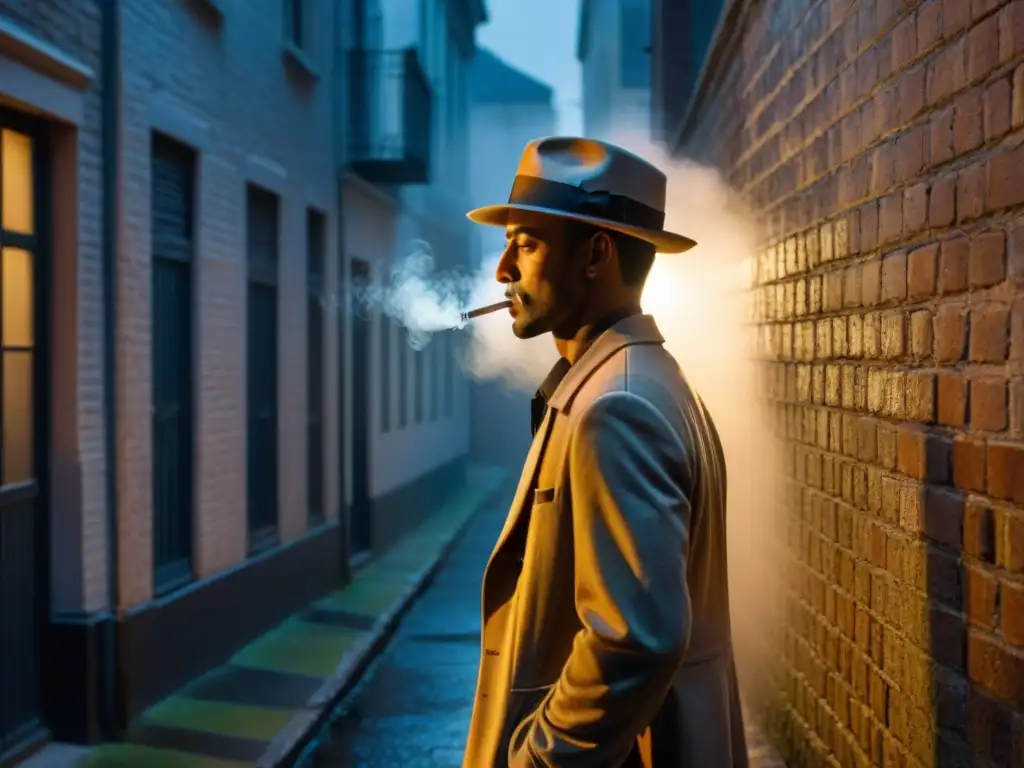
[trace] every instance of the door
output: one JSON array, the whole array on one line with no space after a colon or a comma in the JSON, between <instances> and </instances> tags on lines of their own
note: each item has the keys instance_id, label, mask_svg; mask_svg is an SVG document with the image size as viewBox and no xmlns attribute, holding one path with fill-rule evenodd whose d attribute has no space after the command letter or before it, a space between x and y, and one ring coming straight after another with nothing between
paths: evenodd
<instances>
[{"instance_id":1,"label":"door","mask_svg":"<svg viewBox=\"0 0 1024 768\"><path fill-rule=\"evenodd\" d=\"M189 148L159 135L153 135L151 174L152 302L152 478L154 569L154 589L160 595L192 579L193 459L193 426L192 261L194 230L194 155Z\"/></svg>"},{"instance_id":2,"label":"door","mask_svg":"<svg viewBox=\"0 0 1024 768\"><path fill-rule=\"evenodd\" d=\"M37 125L22 115L0 109L0 312L0 757L37 734L40 729L40 628L48 613L48 535L46 522L44 461L48 451L47 392L44 362L46 319L43 238L47 225L43 185L46 154Z\"/></svg>"},{"instance_id":3,"label":"door","mask_svg":"<svg viewBox=\"0 0 1024 768\"><path fill-rule=\"evenodd\" d=\"M324 500L323 341L323 305L322 301L325 254L326 219L324 215L318 211L311 209L307 212L307 463L308 521L310 528L320 524L325 520Z\"/></svg>"},{"instance_id":4,"label":"door","mask_svg":"<svg viewBox=\"0 0 1024 768\"><path fill-rule=\"evenodd\" d=\"M248 263L247 336L247 500L250 552L257 552L277 543L278 501L278 292L279 210L278 198L269 192L250 185L247 198L247 259Z\"/></svg>"},{"instance_id":5,"label":"door","mask_svg":"<svg viewBox=\"0 0 1024 768\"><path fill-rule=\"evenodd\" d=\"M371 510L369 496L369 415L368 388L370 371L369 366L369 324L362 312L352 312L352 380L353 416L352 494L353 504L351 514L351 548L354 555L371 550L373 542ZM351 259L351 278L353 286L364 284L370 277L369 264L362 260Z\"/></svg>"}]
</instances>

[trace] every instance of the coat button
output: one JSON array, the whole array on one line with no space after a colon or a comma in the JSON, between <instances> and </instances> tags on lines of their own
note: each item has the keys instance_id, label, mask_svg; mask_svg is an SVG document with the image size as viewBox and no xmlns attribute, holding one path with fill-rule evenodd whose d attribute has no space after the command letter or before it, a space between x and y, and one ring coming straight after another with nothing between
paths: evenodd
<instances>
[{"instance_id":1,"label":"coat button","mask_svg":"<svg viewBox=\"0 0 1024 768\"><path fill-rule=\"evenodd\" d=\"M490 649L485 649L485 651L486 655L490 656L494 656L496 657L501 655L498 651Z\"/></svg>"}]
</instances>

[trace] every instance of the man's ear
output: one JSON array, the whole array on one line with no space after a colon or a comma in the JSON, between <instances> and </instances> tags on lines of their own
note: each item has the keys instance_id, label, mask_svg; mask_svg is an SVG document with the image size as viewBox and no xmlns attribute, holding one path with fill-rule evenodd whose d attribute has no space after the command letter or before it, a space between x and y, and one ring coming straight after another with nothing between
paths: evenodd
<instances>
[{"instance_id":1,"label":"man's ear","mask_svg":"<svg viewBox=\"0 0 1024 768\"><path fill-rule=\"evenodd\" d=\"M612 259L614 252L614 243L609 235L602 231L597 233L591 238L587 261L586 274L588 278L592 279L596 277L601 269L605 267Z\"/></svg>"}]
</instances>

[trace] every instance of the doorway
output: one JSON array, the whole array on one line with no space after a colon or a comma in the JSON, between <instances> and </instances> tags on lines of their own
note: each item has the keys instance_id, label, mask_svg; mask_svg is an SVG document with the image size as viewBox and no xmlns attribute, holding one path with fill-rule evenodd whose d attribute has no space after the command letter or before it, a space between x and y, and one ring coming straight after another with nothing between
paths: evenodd
<instances>
[{"instance_id":1,"label":"doorway","mask_svg":"<svg viewBox=\"0 0 1024 768\"><path fill-rule=\"evenodd\" d=\"M370 409L368 401L369 375L369 323L363 312L357 308L352 313L352 455L352 506L350 519L351 533L351 555L355 558L372 550L372 518L369 494L369 456L370 446L368 429ZM370 265L361 259L352 259L350 268L351 284L356 290L370 280Z\"/></svg>"},{"instance_id":2,"label":"doorway","mask_svg":"<svg viewBox=\"0 0 1024 768\"><path fill-rule=\"evenodd\" d=\"M49 614L48 585L49 551L45 463L48 452L48 378L43 351L48 348L45 236L48 229L45 181L47 154L41 124L19 113L0 109L0 347L0 629L0 684L3 694L0 710L0 760L41 733L41 627Z\"/></svg>"}]
</instances>

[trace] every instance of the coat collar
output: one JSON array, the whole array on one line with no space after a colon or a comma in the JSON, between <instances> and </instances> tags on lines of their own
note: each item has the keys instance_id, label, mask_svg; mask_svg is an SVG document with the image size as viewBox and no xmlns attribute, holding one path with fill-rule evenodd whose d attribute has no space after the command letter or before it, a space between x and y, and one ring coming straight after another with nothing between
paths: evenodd
<instances>
[{"instance_id":1,"label":"coat collar","mask_svg":"<svg viewBox=\"0 0 1024 768\"><path fill-rule=\"evenodd\" d=\"M664 340L652 316L645 314L635 314L621 320L599 335L579 359L569 369L548 401L549 407L564 413L568 412L577 393L594 372L610 357L622 348L635 344L663 344Z\"/></svg>"}]
</instances>

